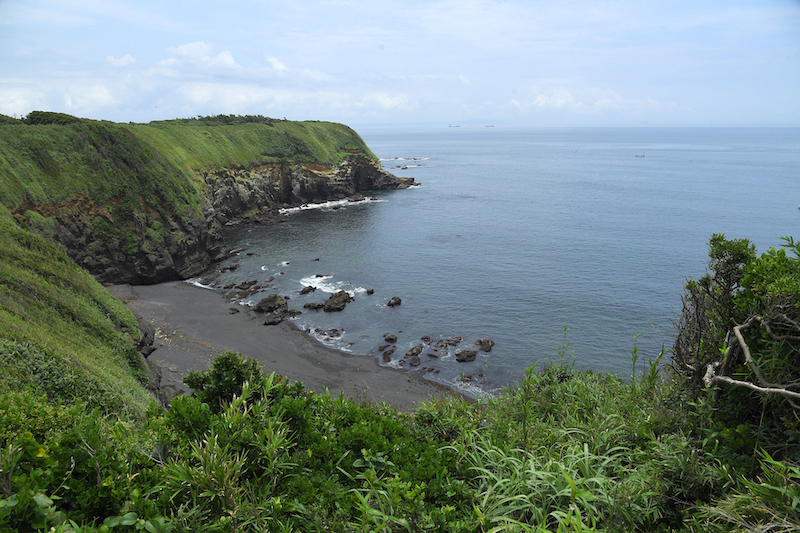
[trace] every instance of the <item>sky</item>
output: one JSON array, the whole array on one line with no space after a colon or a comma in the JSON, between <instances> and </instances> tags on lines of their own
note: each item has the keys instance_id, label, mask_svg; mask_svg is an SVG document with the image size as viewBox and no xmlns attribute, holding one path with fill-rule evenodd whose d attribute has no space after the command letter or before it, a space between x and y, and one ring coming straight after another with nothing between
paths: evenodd
<instances>
[{"instance_id":1,"label":"sky","mask_svg":"<svg viewBox=\"0 0 800 533\"><path fill-rule=\"evenodd\" d=\"M21 117L33 110L57 111L87 118L135 122L222 114L259 115L296 120L325 120L355 125L427 124L557 126L676 125L800 125L800 0L611 0L365 0L213 0L0 0L0 114Z\"/></svg>"}]
</instances>

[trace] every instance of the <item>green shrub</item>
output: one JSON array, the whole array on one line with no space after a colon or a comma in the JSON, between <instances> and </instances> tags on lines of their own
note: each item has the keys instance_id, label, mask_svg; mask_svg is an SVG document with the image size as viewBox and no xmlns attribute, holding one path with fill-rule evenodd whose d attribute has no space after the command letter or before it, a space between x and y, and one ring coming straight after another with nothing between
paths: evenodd
<instances>
[{"instance_id":1,"label":"green shrub","mask_svg":"<svg viewBox=\"0 0 800 533\"><path fill-rule=\"evenodd\" d=\"M254 392L254 400L259 400L260 386L264 384L265 377L260 368L257 361L244 357L238 352L226 351L215 358L210 369L206 371L192 371L182 381L193 390L193 396L203 403L208 404L213 413L219 413L225 405L230 403L236 395L241 394L243 385L248 382L252 385Z\"/></svg>"}]
</instances>

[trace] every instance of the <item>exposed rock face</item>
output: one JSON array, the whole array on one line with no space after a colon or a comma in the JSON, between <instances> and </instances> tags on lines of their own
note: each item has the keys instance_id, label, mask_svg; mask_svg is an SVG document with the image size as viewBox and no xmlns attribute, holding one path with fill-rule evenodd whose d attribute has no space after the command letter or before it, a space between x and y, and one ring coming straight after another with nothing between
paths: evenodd
<instances>
[{"instance_id":1,"label":"exposed rock face","mask_svg":"<svg viewBox=\"0 0 800 533\"><path fill-rule=\"evenodd\" d=\"M361 191L409 188L414 184L413 178L399 178L381 169L378 163L364 156L352 156L333 168L312 164L293 164L279 163L262 165L245 170L222 169L206 173L205 180L208 190L208 208L219 221L226 222L260 210L284 206L294 206L310 203L317 203L336 199L365 198L357 193Z\"/></svg>"},{"instance_id":2,"label":"exposed rock face","mask_svg":"<svg viewBox=\"0 0 800 533\"><path fill-rule=\"evenodd\" d=\"M30 224L29 210L53 219L52 228L46 231L49 237L63 246L70 257L104 283L147 284L192 277L226 255L222 226L235 220L257 218L259 214L278 208L352 197L360 191L406 188L414 184L413 178L398 178L380 168L380 164L364 156L352 156L334 168L310 164L276 163L245 169L222 169L209 172L203 177L204 200L198 209L187 205L184 213L168 213L158 203L160 199L142 198L145 212L133 211L120 218L122 200L104 205L97 204L87 195L81 194L57 205L25 204L12 209L15 216L24 224Z\"/></svg>"},{"instance_id":3,"label":"exposed rock face","mask_svg":"<svg viewBox=\"0 0 800 533\"><path fill-rule=\"evenodd\" d=\"M263 325L275 325L283 321L288 312L288 304L285 298L277 294L272 294L262 299L254 306L254 311L260 313L265 313Z\"/></svg>"}]
</instances>

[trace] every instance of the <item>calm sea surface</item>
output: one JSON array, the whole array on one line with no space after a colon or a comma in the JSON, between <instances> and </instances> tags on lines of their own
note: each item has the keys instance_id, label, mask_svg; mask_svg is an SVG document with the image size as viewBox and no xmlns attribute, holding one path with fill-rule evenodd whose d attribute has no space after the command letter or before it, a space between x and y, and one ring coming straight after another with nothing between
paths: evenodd
<instances>
[{"instance_id":1,"label":"calm sea surface","mask_svg":"<svg viewBox=\"0 0 800 533\"><path fill-rule=\"evenodd\" d=\"M269 288L250 302L274 292L290 296L290 309L325 299L330 292L345 289L356 297L341 314L306 311L294 320L302 328L340 331L341 336L316 335L338 349L381 359L378 349L387 333L400 338L391 366L426 335L434 340L453 335L464 341L439 359L423 355L421 366L411 370L466 392L490 391L515 382L527 367L557 358L567 342L579 368L629 375L635 341L644 360L671 346L672 321L680 310L680 296L686 277L704 273L709 236L715 232L752 239L760 252L781 244L781 235L800 237L800 128L554 128L455 127L449 128L359 128L360 134L389 171L399 176L412 176L423 185L415 189L377 193L374 201L288 212L284 224L237 228L229 238L230 246L240 250L238 270L220 273L219 266L200 280L217 288L235 282L275 277ZM483 337L494 339L495 347L469 363L457 363L454 354ZM402 298L402 306L389 309L385 304L393 295ZM319 289L303 297L297 293L307 284Z\"/></svg>"}]
</instances>

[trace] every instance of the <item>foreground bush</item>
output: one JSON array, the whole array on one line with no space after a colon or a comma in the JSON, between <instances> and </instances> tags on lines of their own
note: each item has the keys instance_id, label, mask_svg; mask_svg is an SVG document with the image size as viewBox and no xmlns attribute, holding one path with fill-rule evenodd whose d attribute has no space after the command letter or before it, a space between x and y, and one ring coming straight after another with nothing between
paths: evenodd
<instances>
[{"instance_id":1,"label":"foreground bush","mask_svg":"<svg viewBox=\"0 0 800 533\"><path fill-rule=\"evenodd\" d=\"M314 394L273 374L266 374L237 353L220 355L210 370L188 379L196 383L218 384L192 396L175 398L167 412L153 408L141 422L129 422L100 412L55 406L30 419L32 429L49 424L51 430L22 433L3 439L0 455L0 531L91 531L430 531L477 532L500 531L757 531L767 525L797 525L798 466L761 454L756 477L727 456L703 428L689 424L702 419L702 404L688 408L680 382L663 381L654 367L629 379L575 370L565 359L528 373L518 385L490 401L472 404L452 398L426 403L407 415L386 406L362 405L346 399ZM30 410L45 404L33 396L19 395L0 404L0 414Z\"/></svg>"}]
</instances>

